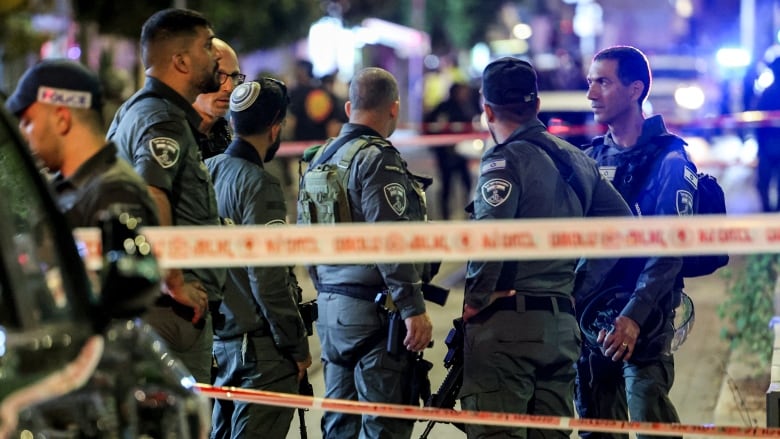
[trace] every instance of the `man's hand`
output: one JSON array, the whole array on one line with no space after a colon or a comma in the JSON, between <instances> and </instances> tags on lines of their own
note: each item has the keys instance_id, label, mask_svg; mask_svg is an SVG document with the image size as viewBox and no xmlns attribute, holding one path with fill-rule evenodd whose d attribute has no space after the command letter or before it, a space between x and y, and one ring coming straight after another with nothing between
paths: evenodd
<instances>
[{"instance_id":1,"label":"man's hand","mask_svg":"<svg viewBox=\"0 0 780 439\"><path fill-rule=\"evenodd\" d=\"M308 355L308 356L304 361L300 362L296 362L296 363L298 370L297 379L299 383L304 377L306 373L308 368L310 367L312 363L312 359L311 355Z\"/></svg>"},{"instance_id":2,"label":"man's hand","mask_svg":"<svg viewBox=\"0 0 780 439\"><path fill-rule=\"evenodd\" d=\"M192 323L195 324L203 317L208 310L208 296L203 286L198 281L190 282L185 282L182 274L180 270L172 270L165 279L163 291L177 302L193 309L193 316Z\"/></svg>"},{"instance_id":3,"label":"man's hand","mask_svg":"<svg viewBox=\"0 0 780 439\"><path fill-rule=\"evenodd\" d=\"M404 320L407 331L407 334L404 340L404 346L410 351L415 352L419 352L425 349L429 344L432 338L432 323L426 311L425 313L419 315L408 317Z\"/></svg>"},{"instance_id":4,"label":"man's hand","mask_svg":"<svg viewBox=\"0 0 780 439\"><path fill-rule=\"evenodd\" d=\"M601 349L604 355L608 357L612 357L612 361L628 361L631 357L634 351L640 332L640 326L633 320L624 316L618 316L615 320L614 329L608 333L602 329L599 333L597 340L601 345Z\"/></svg>"},{"instance_id":5,"label":"man's hand","mask_svg":"<svg viewBox=\"0 0 780 439\"><path fill-rule=\"evenodd\" d=\"M488 306L498 299L502 297L510 297L516 295L516 290L504 290L502 291L497 291L491 294L489 301ZM462 317L464 322L466 322L481 311L465 303Z\"/></svg>"}]
</instances>

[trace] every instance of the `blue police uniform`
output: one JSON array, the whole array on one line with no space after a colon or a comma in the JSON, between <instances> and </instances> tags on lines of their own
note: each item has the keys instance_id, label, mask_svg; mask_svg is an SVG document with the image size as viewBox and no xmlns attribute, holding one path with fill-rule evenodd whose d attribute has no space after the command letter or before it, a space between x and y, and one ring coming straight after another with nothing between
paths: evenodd
<instances>
[{"instance_id":1,"label":"blue police uniform","mask_svg":"<svg viewBox=\"0 0 780 439\"><path fill-rule=\"evenodd\" d=\"M146 85L121 106L110 126L107 137L117 144L120 156L129 161L148 184L166 192L171 204L173 225L219 225L219 220L214 189L194 136L201 119L190 103L174 90L154 77L147 77ZM168 296L162 296L158 304L145 317L187 366L199 382L210 382L211 372L212 323L209 315L196 325L191 324L191 311L175 302ZM185 281L200 281L207 292L212 311L216 308L221 300L226 271L220 268L183 269ZM171 318L171 310L182 317Z\"/></svg>"},{"instance_id":2,"label":"blue police uniform","mask_svg":"<svg viewBox=\"0 0 780 439\"><path fill-rule=\"evenodd\" d=\"M481 311L465 324L464 371L461 404L463 409L561 416L574 416L573 398L575 378L574 365L580 353L581 336L573 308L572 293L574 288L576 259L468 262L464 303ZM630 211L618 193L600 174L595 162L572 145L548 133L543 123L535 118L517 128L505 142L484 152L473 207L473 219L480 220L630 215ZM527 437L526 429L472 425L466 425L468 437ZM511 289L517 292L516 296L502 298L487 306L492 292ZM568 433L554 430L535 430L533 437L568 437ZM570 183L562 175L556 159L571 167ZM550 153L539 145L546 145Z\"/></svg>"},{"instance_id":3,"label":"blue police uniform","mask_svg":"<svg viewBox=\"0 0 780 439\"><path fill-rule=\"evenodd\" d=\"M310 268L319 294L317 299L319 312L317 327L322 349L326 397L364 401L402 403L408 390L413 363L412 355L406 351L395 357L387 352L388 316L373 302L378 293L387 290L403 319L425 313L425 306L421 289L423 264L401 263L368 263L348 265L318 265ZM371 145L360 150L352 161L347 185L353 222L424 221L426 217L422 190L408 170L398 151L375 131L365 126L349 123L343 126L339 136L350 136L359 133L366 135ZM412 433L413 421L379 417L371 415L359 416L325 412L322 419L323 438L408 438ZM350 146L349 141L330 158L329 163L338 163Z\"/></svg>"},{"instance_id":4,"label":"blue police uniform","mask_svg":"<svg viewBox=\"0 0 780 439\"><path fill-rule=\"evenodd\" d=\"M612 270L589 270L588 276L602 280L603 288L626 294L627 299L618 312L636 322L640 328L640 336L629 361L615 362L601 354L597 346L585 344L578 365L577 408L581 417L615 419L628 419L628 411L633 421L664 422L679 422L679 418L668 395L674 380L674 361L670 351L674 330L672 325L674 308L679 304L683 283L679 274L683 258L675 256L621 259ZM610 135L596 139L587 153L596 160L603 175L610 179L628 203L635 215L642 216L667 215L678 216L692 215L698 180L696 167L689 159L683 148L683 142L668 132L660 115L645 119L637 144L627 149L615 144ZM634 188L633 175L638 168L650 167L648 177L641 188ZM582 432L580 436L591 438L626 438L628 435ZM577 291L578 309L587 307L593 299L585 297L589 291Z\"/></svg>"},{"instance_id":5,"label":"blue police uniform","mask_svg":"<svg viewBox=\"0 0 780 439\"><path fill-rule=\"evenodd\" d=\"M297 393L297 362L304 362L309 356L307 334L297 306L301 298L297 281L289 267L236 267L229 269L220 314L225 316L224 324L215 328L214 355L218 370L214 385L231 386L287 393ZM221 217L237 225L263 225L270 226L286 224L286 204L279 179L264 170L263 163L256 149L250 144L239 138L233 141L224 153L205 160L214 181ZM295 409L239 402L217 400L214 404L212 438L286 437Z\"/></svg>"}]
</instances>

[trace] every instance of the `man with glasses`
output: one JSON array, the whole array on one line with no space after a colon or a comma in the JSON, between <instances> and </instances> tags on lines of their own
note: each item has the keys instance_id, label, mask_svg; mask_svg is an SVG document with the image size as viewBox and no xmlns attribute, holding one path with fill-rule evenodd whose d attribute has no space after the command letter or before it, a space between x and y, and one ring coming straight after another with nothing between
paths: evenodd
<instances>
[{"instance_id":1,"label":"man with glasses","mask_svg":"<svg viewBox=\"0 0 780 439\"><path fill-rule=\"evenodd\" d=\"M230 94L236 87L244 82L246 75L240 73L237 54L225 41L215 38L213 42L213 47L219 58L218 67L218 76L220 87L216 92L199 94L193 106L202 118L199 128L199 132L196 136L204 160L215 155L222 153L231 142L232 135L225 117L229 109Z\"/></svg>"},{"instance_id":2,"label":"man with glasses","mask_svg":"<svg viewBox=\"0 0 780 439\"><path fill-rule=\"evenodd\" d=\"M224 299L220 311L226 318L223 327L215 327L214 356L217 365L216 386L231 386L286 393L297 393L298 384L311 364L306 327L297 306L301 299L300 288L290 267L241 267L229 268ZM270 162L279 148L283 121L286 117L288 100L286 88L283 83L269 78L263 78L236 87L230 98L230 120L235 137L224 153L206 160L216 189L220 215L228 222L238 225L282 225L286 223L286 204L279 179L265 170L264 163ZM214 405L212 438L286 437L295 409L238 402L217 400Z\"/></svg>"},{"instance_id":3,"label":"man with glasses","mask_svg":"<svg viewBox=\"0 0 780 439\"><path fill-rule=\"evenodd\" d=\"M192 105L199 94L215 92L219 89L217 57L213 48L214 33L208 20L201 14L192 10L171 8L154 13L143 25L140 40L147 84L119 108L109 130L107 138L116 143L121 157L130 162L147 183L159 213L160 226L178 226L219 225L219 220L214 189L195 138L202 119ZM213 338L211 312L216 312L222 299L222 290L226 274L224 269L211 268L171 269L165 282L163 295L145 317L164 339L176 356L180 358L198 382L207 383L211 381L212 345Z\"/></svg>"}]
</instances>

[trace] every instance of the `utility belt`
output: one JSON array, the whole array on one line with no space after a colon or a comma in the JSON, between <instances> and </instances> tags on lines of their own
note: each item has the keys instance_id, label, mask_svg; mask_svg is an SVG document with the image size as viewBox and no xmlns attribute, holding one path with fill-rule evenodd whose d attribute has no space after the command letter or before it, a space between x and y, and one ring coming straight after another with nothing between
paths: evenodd
<instances>
[{"instance_id":1,"label":"utility belt","mask_svg":"<svg viewBox=\"0 0 780 439\"><path fill-rule=\"evenodd\" d=\"M320 292L332 293L346 296L357 299L371 301L375 301L377 294L381 293L387 289L384 285L370 286L357 285L331 284L318 284L316 286L317 291Z\"/></svg>"},{"instance_id":2,"label":"utility belt","mask_svg":"<svg viewBox=\"0 0 780 439\"><path fill-rule=\"evenodd\" d=\"M224 342L236 340L240 339L244 337L256 338L270 336L271 334L270 330L264 328L260 328L255 330L237 334L233 335L222 336L216 333L214 335L214 340Z\"/></svg>"},{"instance_id":3,"label":"utility belt","mask_svg":"<svg viewBox=\"0 0 780 439\"><path fill-rule=\"evenodd\" d=\"M574 306L571 299L557 296L542 296L520 295L514 295L516 296L502 297L494 301L489 307L496 310L510 310L519 312L528 311L548 311L554 314L560 312L564 312L575 316Z\"/></svg>"}]
</instances>

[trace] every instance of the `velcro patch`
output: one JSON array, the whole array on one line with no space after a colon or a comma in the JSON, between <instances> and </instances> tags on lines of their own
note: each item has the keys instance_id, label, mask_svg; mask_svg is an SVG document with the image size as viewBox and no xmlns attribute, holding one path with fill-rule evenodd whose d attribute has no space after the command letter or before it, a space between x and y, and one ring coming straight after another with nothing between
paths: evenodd
<instances>
[{"instance_id":1,"label":"velcro patch","mask_svg":"<svg viewBox=\"0 0 780 439\"><path fill-rule=\"evenodd\" d=\"M684 177L686 181L690 184L691 184L694 189L697 189L698 183L698 177L696 173L692 170L686 166L684 169Z\"/></svg>"},{"instance_id":2,"label":"velcro patch","mask_svg":"<svg viewBox=\"0 0 780 439\"><path fill-rule=\"evenodd\" d=\"M157 137L150 140L149 143L150 152L154 158L162 168L169 168L176 164L179 158L180 152L180 147L177 141L171 138L165 137Z\"/></svg>"},{"instance_id":3,"label":"velcro patch","mask_svg":"<svg viewBox=\"0 0 780 439\"><path fill-rule=\"evenodd\" d=\"M482 165L481 170L481 174L488 172L505 169L506 167L506 159L501 159L499 160L493 160Z\"/></svg>"},{"instance_id":4,"label":"velcro patch","mask_svg":"<svg viewBox=\"0 0 780 439\"><path fill-rule=\"evenodd\" d=\"M507 199L511 192L512 184L506 180L498 178L489 180L483 184L480 190L483 200L494 207L496 207L504 203Z\"/></svg>"},{"instance_id":5,"label":"velcro patch","mask_svg":"<svg viewBox=\"0 0 780 439\"><path fill-rule=\"evenodd\" d=\"M65 106L73 108L86 109L90 109L92 102L92 96L90 92L42 86L39 86L37 96L37 101L42 103Z\"/></svg>"},{"instance_id":6,"label":"velcro patch","mask_svg":"<svg viewBox=\"0 0 780 439\"><path fill-rule=\"evenodd\" d=\"M684 216L694 215L693 196L690 192L683 190L678 190L676 194L676 207L678 215Z\"/></svg>"},{"instance_id":7,"label":"velcro patch","mask_svg":"<svg viewBox=\"0 0 780 439\"><path fill-rule=\"evenodd\" d=\"M613 181L615 176L617 167L615 166L601 166L600 168L599 166L599 171L604 178L611 182Z\"/></svg>"},{"instance_id":8,"label":"velcro patch","mask_svg":"<svg viewBox=\"0 0 780 439\"><path fill-rule=\"evenodd\" d=\"M399 183L392 183L384 186L384 193L387 201L392 210L398 215L400 216L406 211L407 204L406 189Z\"/></svg>"}]
</instances>

